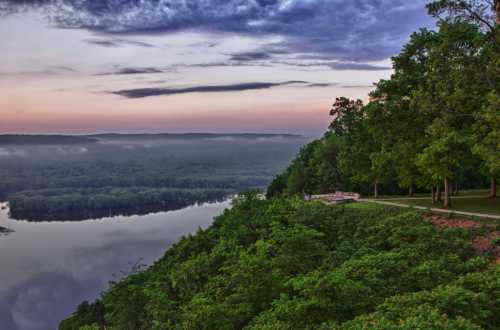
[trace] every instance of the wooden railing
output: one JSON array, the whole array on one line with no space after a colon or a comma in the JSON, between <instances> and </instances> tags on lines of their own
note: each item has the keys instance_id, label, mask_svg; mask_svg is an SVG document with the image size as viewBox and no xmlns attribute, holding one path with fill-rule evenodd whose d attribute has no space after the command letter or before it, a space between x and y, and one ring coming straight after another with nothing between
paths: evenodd
<instances>
[{"instance_id":1,"label":"wooden railing","mask_svg":"<svg viewBox=\"0 0 500 330\"><path fill-rule=\"evenodd\" d=\"M359 199L360 198L360 194L351 192L347 192L336 191L336 192L331 194L327 194L309 195L305 197L305 199L311 201L316 200L320 200L325 201L331 203L340 203L354 201Z\"/></svg>"}]
</instances>

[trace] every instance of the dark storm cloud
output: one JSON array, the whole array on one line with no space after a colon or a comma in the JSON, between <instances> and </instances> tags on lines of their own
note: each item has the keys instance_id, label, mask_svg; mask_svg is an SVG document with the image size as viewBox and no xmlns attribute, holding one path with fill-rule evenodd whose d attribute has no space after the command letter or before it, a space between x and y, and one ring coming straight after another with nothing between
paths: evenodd
<instances>
[{"instance_id":1,"label":"dark storm cloud","mask_svg":"<svg viewBox=\"0 0 500 330\"><path fill-rule=\"evenodd\" d=\"M359 62L386 59L398 51L410 33L419 27L432 25L432 21L426 14L424 6L427 0L252 0L100 0L66 0L26 1L0 0L0 8L5 13L30 5L43 7L43 11L60 27L69 28L83 28L98 32L112 34L144 34L165 33L193 29L205 31L243 34L257 37L278 35L283 37L282 41L272 45L273 48L288 54L300 54L308 59L320 56L324 59Z\"/></svg>"},{"instance_id":2,"label":"dark storm cloud","mask_svg":"<svg viewBox=\"0 0 500 330\"><path fill-rule=\"evenodd\" d=\"M144 88L124 90L109 92L112 94L120 95L129 98L142 98L155 96L194 93L204 93L227 92L238 92L252 90L267 89L280 86L295 84L308 84L304 81L287 81L278 83L262 82L245 83L226 85L217 85L197 86L182 88Z\"/></svg>"}]
</instances>

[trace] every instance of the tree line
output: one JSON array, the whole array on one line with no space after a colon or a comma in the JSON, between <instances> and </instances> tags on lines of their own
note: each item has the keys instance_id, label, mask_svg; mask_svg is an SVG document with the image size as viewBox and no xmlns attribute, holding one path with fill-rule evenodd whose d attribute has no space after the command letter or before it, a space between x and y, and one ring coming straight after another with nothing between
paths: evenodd
<instances>
[{"instance_id":1,"label":"tree line","mask_svg":"<svg viewBox=\"0 0 500 330\"><path fill-rule=\"evenodd\" d=\"M392 58L394 72L389 79L379 81L369 96L369 103L342 97L337 98L330 112L333 119L328 131L323 138L305 147L286 172L275 179L268 192L269 197L281 193L303 193L326 192L338 189L352 189L368 194L368 186L373 186L373 196L378 197L380 185L384 186L386 193L394 193L406 188L411 196L416 189L429 189L434 203L443 193L444 205L451 206L450 196L460 187L480 187L490 180L490 197L495 197L500 168L500 1L461 1L441 0L430 3L427 7L430 14L438 18L437 30L422 29L414 33L398 55Z\"/></svg>"},{"instance_id":2,"label":"tree line","mask_svg":"<svg viewBox=\"0 0 500 330\"><path fill-rule=\"evenodd\" d=\"M50 189L18 192L9 196L10 216L16 219L22 219L34 221L78 220L93 219L121 215L144 214L152 212L164 211L177 209L198 203L221 201L235 193L232 189L190 189L168 188L132 187L123 188L111 187L99 188L75 189L76 188Z\"/></svg>"}]
</instances>

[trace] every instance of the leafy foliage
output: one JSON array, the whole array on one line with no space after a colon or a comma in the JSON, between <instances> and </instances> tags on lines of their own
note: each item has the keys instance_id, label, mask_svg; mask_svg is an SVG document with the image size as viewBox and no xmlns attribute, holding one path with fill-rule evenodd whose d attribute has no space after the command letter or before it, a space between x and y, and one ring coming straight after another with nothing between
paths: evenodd
<instances>
[{"instance_id":1,"label":"leafy foliage","mask_svg":"<svg viewBox=\"0 0 500 330\"><path fill-rule=\"evenodd\" d=\"M101 328L116 329L365 329L368 323L372 329L413 329L417 325L432 329L471 329L494 328L500 326L500 320L496 312L499 308L500 268L491 266L487 257L476 257L471 246L472 233L462 229L437 229L419 213L398 211L375 207L329 206L319 203L307 203L295 198L262 200L253 192L236 199L233 206L216 219L212 227L185 238L168 250L165 256L145 271L127 277L116 283L94 303L94 317L88 317L92 310L86 302L68 319L61 323L60 330L71 330L96 324ZM104 308L104 319L100 318L102 312L97 306Z\"/></svg>"}]
</instances>

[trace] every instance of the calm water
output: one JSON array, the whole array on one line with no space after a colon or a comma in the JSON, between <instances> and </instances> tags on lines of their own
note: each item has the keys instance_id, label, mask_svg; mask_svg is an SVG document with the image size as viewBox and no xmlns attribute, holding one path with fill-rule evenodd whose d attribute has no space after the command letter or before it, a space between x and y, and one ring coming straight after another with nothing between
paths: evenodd
<instances>
[{"instance_id":1,"label":"calm water","mask_svg":"<svg viewBox=\"0 0 500 330\"><path fill-rule=\"evenodd\" d=\"M16 221L8 218L8 209L0 210L0 225L16 231L5 236L0 236L0 330L56 330L58 321L67 317L82 300L94 300L106 288L113 275L130 269L139 261L148 264L162 256L166 249L174 243L183 235L194 232L200 227L205 228L211 224L213 217L222 213L223 209L229 207L230 201L189 207L180 210L139 216L126 216L77 222L36 222Z\"/></svg>"}]
</instances>

